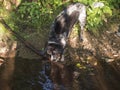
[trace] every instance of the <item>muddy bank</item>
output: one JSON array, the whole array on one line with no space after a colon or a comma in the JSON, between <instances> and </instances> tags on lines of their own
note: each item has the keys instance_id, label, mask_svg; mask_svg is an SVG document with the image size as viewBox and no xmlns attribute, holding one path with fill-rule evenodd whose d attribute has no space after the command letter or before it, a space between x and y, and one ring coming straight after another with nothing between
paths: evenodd
<instances>
[{"instance_id":1,"label":"muddy bank","mask_svg":"<svg viewBox=\"0 0 120 90\"><path fill-rule=\"evenodd\" d=\"M109 24L109 26L107 26L107 25L98 31L98 33L94 33L94 34L89 31L86 31L84 34L84 40L83 42L79 42L78 38L76 36L72 36L72 34L69 41L68 49L69 49L68 51L72 50L72 54L73 52L76 53L72 56L74 59L76 54L76 59L77 58L78 58L77 56L80 56L82 60L83 56L85 58L89 58L89 56L97 57L103 59L103 58L109 61L109 59L120 59L120 36L117 34L119 34L118 30L120 29L119 26L119 24Z\"/></svg>"},{"instance_id":2,"label":"muddy bank","mask_svg":"<svg viewBox=\"0 0 120 90\"><path fill-rule=\"evenodd\" d=\"M51 64L47 62L42 62L42 64L40 59L32 59L16 58L15 63L15 68L13 76L12 85L12 90L33 90L119 90L120 88L119 83L120 85L120 60L116 60L116 62L109 63L109 64L101 60L97 60L93 59L95 63L96 61L97 63L97 65L93 65L89 63L81 63L81 67L76 66L71 64L72 65L68 65L63 68L61 68L55 64Z\"/></svg>"},{"instance_id":3,"label":"muddy bank","mask_svg":"<svg viewBox=\"0 0 120 90\"><path fill-rule=\"evenodd\" d=\"M12 77L14 70L14 58L16 54L17 42L13 39L12 35L8 32L7 31L4 26L0 23L0 90L11 90L10 87L10 85Z\"/></svg>"},{"instance_id":4,"label":"muddy bank","mask_svg":"<svg viewBox=\"0 0 120 90\"><path fill-rule=\"evenodd\" d=\"M119 27L120 23L118 22L119 23L110 24L106 24L105 27L100 28L103 30L99 30L99 34L94 34L88 31L84 33L84 42L79 42L78 38L73 34L74 32L72 34L69 40L69 44L67 49L66 52L66 63L67 65L69 61L73 63L74 63L75 66L74 73L78 73L76 75L77 79L76 77L73 82L77 84L75 84L75 88L76 86L78 87L74 90L119 90L120 88L119 83L120 85L120 77L119 79L120 73L120 39L119 32L118 32L120 28Z\"/></svg>"}]
</instances>

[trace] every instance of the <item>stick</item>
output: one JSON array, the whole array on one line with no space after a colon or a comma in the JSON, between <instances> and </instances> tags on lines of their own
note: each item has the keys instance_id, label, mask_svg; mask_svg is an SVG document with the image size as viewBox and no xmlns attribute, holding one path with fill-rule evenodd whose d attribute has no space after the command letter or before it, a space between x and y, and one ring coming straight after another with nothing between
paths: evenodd
<instances>
[{"instance_id":1,"label":"stick","mask_svg":"<svg viewBox=\"0 0 120 90\"><path fill-rule=\"evenodd\" d=\"M0 19L1 23L6 27L8 31L16 37L19 39L17 40L20 40L25 46L38 55L44 57L43 51L41 50L37 50L33 45L28 42L21 36L16 32L11 29L6 23L3 19Z\"/></svg>"}]
</instances>

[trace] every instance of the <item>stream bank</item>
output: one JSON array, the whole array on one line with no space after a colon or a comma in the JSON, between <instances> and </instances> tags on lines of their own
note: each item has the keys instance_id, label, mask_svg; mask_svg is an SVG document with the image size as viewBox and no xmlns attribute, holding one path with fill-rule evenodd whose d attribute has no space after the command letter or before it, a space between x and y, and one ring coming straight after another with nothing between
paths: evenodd
<instances>
[{"instance_id":1,"label":"stream bank","mask_svg":"<svg viewBox=\"0 0 120 90\"><path fill-rule=\"evenodd\" d=\"M90 31L85 31L84 36L84 41L82 42L79 41L78 38L74 32L74 30L68 41L68 43L67 47L65 51L65 62L62 63L64 67L62 68L54 64L50 67L51 69L48 75L50 76L50 78L52 81L53 88L55 88L55 90L79 90L119 90L120 88L119 83L120 85L120 77L119 79L120 73L120 43L119 28L120 22L116 20L118 22L114 23L106 23L104 27L100 28L103 30L99 30L99 33L95 34L94 34ZM42 41L46 42L47 40L45 37ZM43 44L42 42L43 48L45 43ZM40 44L38 47L42 48L41 47ZM21 48L18 50L22 51ZM35 41L37 42L41 41L39 40L40 41ZM52 90L54 89L49 89Z\"/></svg>"},{"instance_id":2,"label":"stream bank","mask_svg":"<svg viewBox=\"0 0 120 90\"><path fill-rule=\"evenodd\" d=\"M120 88L119 83L120 85L120 46L119 25L120 25L119 20L116 19L117 22L111 24L107 23L104 27L100 28L103 30L99 30L99 34L96 35L89 31L85 31L84 36L84 41L82 42L79 41L77 36L75 35L73 30L73 32L68 41L68 43L67 47L65 51L65 62L62 63L63 67L62 68L55 64L49 63L44 60L40 57L36 55L31 51L24 46L21 42L17 41L18 43L12 39L7 36L5 37L2 36L0 50L6 52L4 53L2 52L0 57L2 64L1 62L0 71L0 90L47 90L49 87L49 90L61 90L119 90ZM26 34L29 34L30 38L26 39L35 46L38 50L44 48L45 43L47 40L48 32L42 31L40 34L36 33L25 31ZM48 87L47 89L43 89L46 84L45 82L49 82L48 85L47 83ZM47 63L48 67L46 70L42 68L46 65ZM17 55L16 53L17 50Z\"/></svg>"}]
</instances>

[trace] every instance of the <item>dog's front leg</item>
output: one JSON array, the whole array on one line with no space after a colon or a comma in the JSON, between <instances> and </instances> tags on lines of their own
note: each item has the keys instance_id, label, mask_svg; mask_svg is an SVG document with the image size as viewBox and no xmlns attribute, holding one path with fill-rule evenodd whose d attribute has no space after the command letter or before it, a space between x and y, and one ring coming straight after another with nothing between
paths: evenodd
<instances>
[{"instance_id":1,"label":"dog's front leg","mask_svg":"<svg viewBox=\"0 0 120 90\"><path fill-rule=\"evenodd\" d=\"M78 34L79 34L80 41L84 41L84 36L83 38L84 32L86 21L86 17L79 17L79 21L80 29Z\"/></svg>"},{"instance_id":2,"label":"dog's front leg","mask_svg":"<svg viewBox=\"0 0 120 90\"><path fill-rule=\"evenodd\" d=\"M61 60L63 63L64 59L64 55L61 56Z\"/></svg>"}]
</instances>

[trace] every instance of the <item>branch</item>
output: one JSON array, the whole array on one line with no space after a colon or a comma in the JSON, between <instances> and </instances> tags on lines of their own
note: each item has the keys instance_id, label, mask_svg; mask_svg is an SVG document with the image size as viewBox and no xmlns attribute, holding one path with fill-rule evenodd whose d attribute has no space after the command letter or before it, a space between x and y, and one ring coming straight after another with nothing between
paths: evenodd
<instances>
[{"instance_id":1,"label":"branch","mask_svg":"<svg viewBox=\"0 0 120 90\"><path fill-rule=\"evenodd\" d=\"M21 36L16 32L11 29L6 23L3 19L0 19L0 22L6 27L8 31L12 34L19 40L28 48L33 52L38 55L42 57L45 57L43 51L39 50L36 49L33 45L28 42Z\"/></svg>"}]
</instances>

